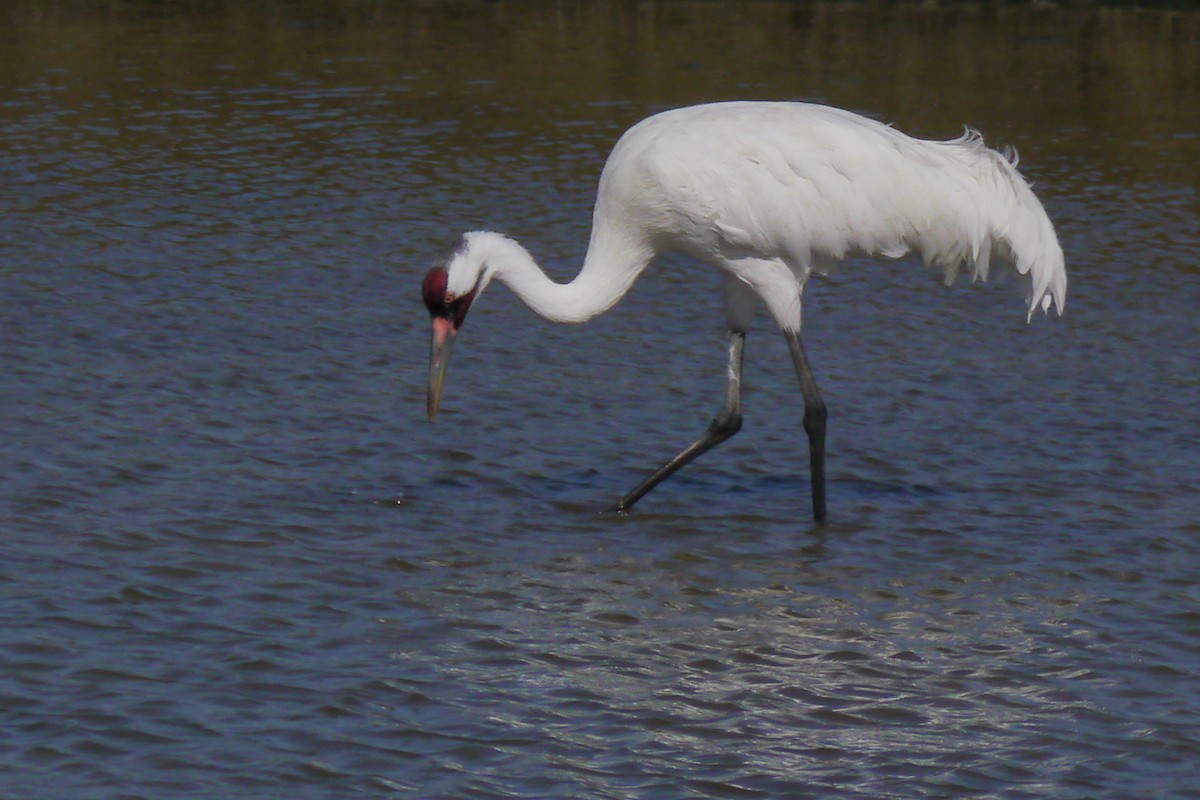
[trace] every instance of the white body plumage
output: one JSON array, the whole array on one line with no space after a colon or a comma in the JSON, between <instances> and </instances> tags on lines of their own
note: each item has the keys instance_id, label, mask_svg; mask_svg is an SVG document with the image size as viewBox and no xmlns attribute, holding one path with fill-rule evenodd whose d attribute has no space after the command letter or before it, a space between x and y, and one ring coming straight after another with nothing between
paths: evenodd
<instances>
[{"instance_id":1,"label":"white body plumage","mask_svg":"<svg viewBox=\"0 0 1200 800\"><path fill-rule=\"evenodd\" d=\"M898 258L912 251L951 281L960 269L986 280L993 257L1011 265L1026 278L1028 309L1063 308L1067 281L1061 248L1043 207L1013 164L971 131L951 141L917 140L877 121L831 107L801 103L727 102L681 108L654 115L630 128L615 145L599 180L590 245L583 269L573 283L556 285L546 280L525 251L482 231L470 234L459 254L475 262L450 271L451 288L460 296L496 276L507 283L542 316L564 322L585 321L616 303L657 252L680 251L723 268L763 301L783 329L800 329L800 291L812 272L825 272L848 255L861 254ZM739 298L730 297L731 315L739 317Z\"/></svg>"},{"instance_id":2,"label":"white body plumage","mask_svg":"<svg viewBox=\"0 0 1200 800\"><path fill-rule=\"evenodd\" d=\"M843 110L805 103L728 102L681 108L651 116L625 132L612 150L599 180L588 252L577 278L562 285L549 280L522 246L501 234L479 231L465 234L445 264L429 271L422 290L434 324L429 403L430 418L437 413L450 345L473 301L493 277L503 281L538 314L553 321L583 322L615 305L657 253L682 251L726 272L725 308L732 341L726 402L708 434L663 467L617 505L623 510L690 459L736 432L741 423L739 395L742 343L755 308L761 300L787 337L804 394L813 473L814 515L824 517L824 408L800 341L802 290L809 277L856 253L897 259L912 252L951 281L960 270L986 280L993 259L1008 263L1026 280L1028 311L1064 307L1067 280L1062 253L1050 219L1011 159L987 147L974 130L950 141L917 140L881 123Z\"/></svg>"}]
</instances>

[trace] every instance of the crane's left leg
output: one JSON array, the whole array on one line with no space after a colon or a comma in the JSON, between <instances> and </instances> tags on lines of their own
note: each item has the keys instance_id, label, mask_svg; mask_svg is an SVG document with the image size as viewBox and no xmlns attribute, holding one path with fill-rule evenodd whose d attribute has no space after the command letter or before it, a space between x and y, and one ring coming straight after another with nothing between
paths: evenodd
<instances>
[{"instance_id":1,"label":"crane's left leg","mask_svg":"<svg viewBox=\"0 0 1200 800\"><path fill-rule=\"evenodd\" d=\"M608 510L613 511L625 511L660 483L701 455L732 436L740 430L742 423L740 400L741 380L745 332L734 330L730 333L728 375L725 402L705 433L695 442L659 468Z\"/></svg>"},{"instance_id":2,"label":"crane's left leg","mask_svg":"<svg viewBox=\"0 0 1200 800\"><path fill-rule=\"evenodd\" d=\"M799 380L805 404L803 424L809 440L810 460L810 474L814 520L823 521L826 516L824 456L825 448L826 409L801 341L799 331L783 331L789 346Z\"/></svg>"}]
</instances>

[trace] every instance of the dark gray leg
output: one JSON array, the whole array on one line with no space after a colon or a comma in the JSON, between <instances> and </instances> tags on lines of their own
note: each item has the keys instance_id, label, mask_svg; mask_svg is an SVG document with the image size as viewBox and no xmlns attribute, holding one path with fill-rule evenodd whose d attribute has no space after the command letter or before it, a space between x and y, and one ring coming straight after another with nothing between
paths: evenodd
<instances>
[{"instance_id":1,"label":"dark gray leg","mask_svg":"<svg viewBox=\"0 0 1200 800\"><path fill-rule=\"evenodd\" d=\"M814 520L823 521L826 515L824 455L825 448L826 410L801 341L799 333L784 331L799 380L805 404L803 424L809 439L811 484Z\"/></svg>"},{"instance_id":2,"label":"dark gray leg","mask_svg":"<svg viewBox=\"0 0 1200 800\"><path fill-rule=\"evenodd\" d=\"M724 405L707 430L697 441L660 467L612 507L610 511L625 511L651 490L678 470L715 446L737 433L743 423L740 405L740 391L745 333L731 330L729 349L728 379Z\"/></svg>"}]
</instances>

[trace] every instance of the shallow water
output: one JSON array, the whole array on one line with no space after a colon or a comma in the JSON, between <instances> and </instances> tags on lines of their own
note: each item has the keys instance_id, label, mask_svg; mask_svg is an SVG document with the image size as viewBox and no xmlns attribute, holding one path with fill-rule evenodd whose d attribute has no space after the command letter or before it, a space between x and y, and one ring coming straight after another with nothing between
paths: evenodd
<instances>
[{"instance_id":1,"label":"shallow water","mask_svg":"<svg viewBox=\"0 0 1200 800\"><path fill-rule=\"evenodd\" d=\"M1200 15L1192 11L700 3L629 4L45 3L7 3L0 24L0 299L5 346L0 351L0 589L7 622L0 634L0 795L8 797L1153 797L1200 797L1200 511L1198 175ZM705 426L721 400L724 350L718 276L683 259L664 259L613 312L581 328L543 323L498 285L476 307L457 347L438 424L423 419L429 322L417 293L421 274L463 228L494 227L518 236L559 278L573 273L585 247L596 175L620 130L659 108L728 97L816 99L868 112L919 135L951 137L969 122L996 144L1013 144L1059 230L1071 276L1066 316L1026 322L1016 281L944 289L914 264L853 263L807 291L805 339L830 409L830 523L809 523L801 402L783 340L764 323L747 339L746 428L621 517L597 513Z\"/></svg>"}]
</instances>

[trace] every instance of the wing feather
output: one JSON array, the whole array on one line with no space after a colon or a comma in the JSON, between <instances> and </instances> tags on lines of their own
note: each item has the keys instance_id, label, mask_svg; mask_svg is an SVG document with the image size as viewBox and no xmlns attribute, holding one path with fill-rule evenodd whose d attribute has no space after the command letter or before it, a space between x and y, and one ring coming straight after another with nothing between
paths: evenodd
<instances>
[{"instance_id":1,"label":"wing feather","mask_svg":"<svg viewBox=\"0 0 1200 800\"><path fill-rule=\"evenodd\" d=\"M993 257L1007 261L1030 280L1030 309L1053 302L1061 310L1067 285L1061 250L1046 213L1010 159L988 148L975 130L949 141L916 140L882 123L838 109L804 103L721 103L663 112L630 129L614 149L601 180L597 209L645 227L658 246L687 252L720 263L746 257L783 260L801 277L856 254L898 258L915 251L929 267L941 270L948 284L962 270L986 280Z\"/></svg>"}]
</instances>

